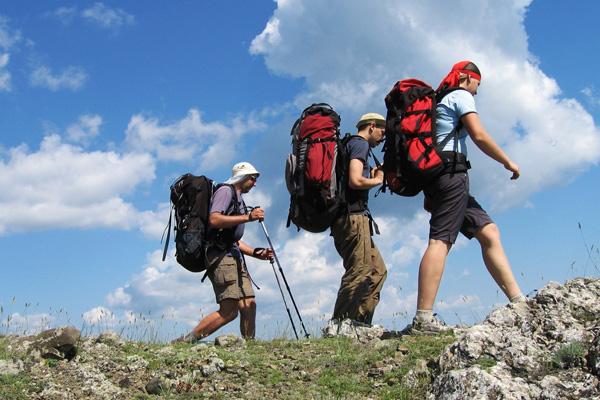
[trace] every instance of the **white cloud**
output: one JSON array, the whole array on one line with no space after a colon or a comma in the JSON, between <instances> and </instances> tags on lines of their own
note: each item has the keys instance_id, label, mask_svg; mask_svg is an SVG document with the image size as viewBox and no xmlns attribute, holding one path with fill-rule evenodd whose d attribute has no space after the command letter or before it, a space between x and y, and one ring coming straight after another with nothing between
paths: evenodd
<instances>
[{"instance_id":1,"label":"white cloud","mask_svg":"<svg viewBox=\"0 0 600 400\"><path fill-rule=\"evenodd\" d=\"M72 142L87 144L90 140L98 135L100 127L103 121L101 116L96 114L87 114L80 116L78 122L71 124L66 131L67 136Z\"/></svg>"},{"instance_id":2,"label":"white cloud","mask_svg":"<svg viewBox=\"0 0 600 400\"><path fill-rule=\"evenodd\" d=\"M0 54L0 91L11 91L11 74L7 71L5 69L8 64L9 60L9 53Z\"/></svg>"},{"instance_id":3,"label":"white cloud","mask_svg":"<svg viewBox=\"0 0 600 400\"><path fill-rule=\"evenodd\" d=\"M564 184L597 162L600 157L600 133L591 116L576 100L563 98L556 81L544 73L529 50L524 23L525 14L530 1L495 2L491 1L451 3L386 0L378 2L377 8L360 0L324 2L312 0L278 1L278 6L264 30L252 42L249 52L263 56L268 67L276 73L305 79L307 90L296 97L298 108L315 101L327 101L340 111L344 121L351 121L367 110L382 111L382 100L395 81L408 77L419 77L435 86L457 60L470 59L474 60L483 72L483 82L476 100L484 125L496 140L521 167L522 177L516 181L509 181L510 174L495 162L488 160L471 142L470 155L475 167L472 171L472 187L475 192L491 198L492 208L503 208L525 204L531 195L553 185ZM466 24L456 24L465 15L478 15ZM368 27L361 29L366 14L370 17Z\"/></svg>"},{"instance_id":4,"label":"white cloud","mask_svg":"<svg viewBox=\"0 0 600 400\"><path fill-rule=\"evenodd\" d=\"M10 55L9 51L22 39L20 31L15 31L10 29L8 19L0 15L0 47L5 51L0 54L0 91L10 91L12 87L11 84L11 73L6 70L10 59Z\"/></svg>"},{"instance_id":5,"label":"white cloud","mask_svg":"<svg viewBox=\"0 0 600 400\"><path fill-rule=\"evenodd\" d=\"M80 67L69 66L59 74L54 74L49 67L41 66L33 70L30 77L30 82L33 87L43 87L55 91L66 89L76 91L80 89L85 83L88 77L84 69Z\"/></svg>"},{"instance_id":6,"label":"white cloud","mask_svg":"<svg viewBox=\"0 0 600 400\"><path fill-rule=\"evenodd\" d=\"M202 114L196 109L190 109L186 117L178 121L168 124L162 124L157 118L149 117L139 114L132 116L126 131L126 143L133 150L154 153L159 160L170 161L187 161L199 159L201 170L212 170L220 166L228 166L235 155L242 135L248 132L260 130L264 128L263 124L251 118L244 120L237 118L227 124L220 122L205 122L202 118Z\"/></svg>"},{"instance_id":7,"label":"white cloud","mask_svg":"<svg viewBox=\"0 0 600 400\"><path fill-rule=\"evenodd\" d=\"M139 184L153 181L155 168L153 159L148 154L121 154L99 151L85 152L82 148L61 142L59 135L45 136L38 151L29 151L26 146L11 148L7 153L8 160L0 160L0 232L13 231L22 231L51 228L78 228L107 227L123 229L140 227L139 211L131 204L124 201L124 196L131 194Z\"/></svg>"},{"instance_id":8,"label":"white cloud","mask_svg":"<svg viewBox=\"0 0 600 400\"><path fill-rule=\"evenodd\" d=\"M54 17L61 21L65 25L70 24L77 15L78 12L77 7L60 7L55 10L44 14L45 16L49 16Z\"/></svg>"},{"instance_id":9,"label":"white cloud","mask_svg":"<svg viewBox=\"0 0 600 400\"><path fill-rule=\"evenodd\" d=\"M113 326L117 321L116 317L111 310L105 307L96 307L83 313L83 321L89 325L97 325L101 324L109 326Z\"/></svg>"},{"instance_id":10,"label":"white cloud","mask_svg":"<svg viewBox=\"0 0 600 400\"><path fill-rule=\"evenodd\" d=\"M10 334L25 335L31 335L36 334L44 330L49 329L52 324L56 321L55 317L47 313L27 314L23 315L19 313L12 313L6 317L6 319L0 321L0 327L5 332Z\"/></svg>"},{"instance_id":11,"label":"white cloud","mask_svg":"<svg viewBox=\"0 0 600 400\"><path fill-rule=\"evenodd\" d=\"M201 312L207 313L215 308L214 297L210 283L207 279L204 283L200 283L203 273L193 274L187 271L175 262L173 248L164 263L161 261L162 255L162 250L158 250L148 255L147 263L140 272L133 275L127 283L107 295L106 301L112 308L126 310L135 314L149 312L153 315L164 315L175 321L182 321L189 326L193 325L200 317Z\"/></svg>"},{"instance_id":12,"label":"white cloud","mask_svg":"<svg viewBox=\"0 0 600 400\"><path fill-rule=\"evenodd\" d=\"M137 216L140 229L145 236L149 238L157 239L162 237L164 231L169 218L169 213L171 210L171 204L167 202L157 204L156 210L152 211L143 211Z\"/></svg>"},{"instance_id":13,"label":"white cloud","mask_svg":"<svg viewBox=\"0 0 600 400\"><path fill-rule=\"evenodd\" d=\"M600 98L596 93L594 88L592 87L586 87L580 91L585 96L587 100L591 105L595 107L599 107L600 105Z\"/></svg>"},{"instance_id":14,"label":"white cloud","mask_svg":"<svg viewBox=\"0 0 600 400\"><path fill-rule=\"evenodd\" d=\"M101 2L97 2L91 7L86 9L81 12L82 17L83 17L94 23L95 23L104 28L118 29L119 28L126 25L133 25L135 22L135 17L119 8L111 8L106 6Z\"/></svg>"},{"instance_id":15,"label":"white cloud","mask_svg":"<svg viewBox=\"0 0 600 400\"><path fill-rule=\"evenodd\" d=\"M271 47L276 46L280 43L281 39L279 32L279 20L276 18L271 18L268 22L263 32L253 39L250 49L251 53L256 54L260 54L264 53Z\"/></svg>"},{"instance_id":16,"label":"white cloud","mask_svg":"<svg viewBox=\"0 0 600 400\"><path fill-rule=\"evenodd\" d=\"M127 293L123 287L118 287L114 292L107 294L107 302L110 307L116 306L123 307L128 307L131 303L132 296Z\"/></svg>"},{"instance_id":17,"label":"white cloud","mask_svg":"<svg viewBox=\"0 0 600 400\"><path fill-rule=\"evenodd\" d=\"M22 38L20 31L15 31L9 28L9 22L8 18L0 15L0 45L4 50L8 50L18 43Z\"/></svg>"},{"instance_id":18,"label":"white cloud","mask_svg":"<svg viewBox=\"0 0 600 400\"><path fill-rule=\"evenodd\" d=\"M253 188L250 192L244 195L244 201L248 207L253 207L260 206L264 210L268 210L272 203L272 197L266 192L262 190L257 188Z\"/></svg>"},{"instance_id":19,"label":"white cloud","mask_svg":"<svg viewBox=\"0 0 600 400\"><path fill-rule=\"evenodd\" d=\"M480 298L476 295L461 295L449 299L437 301L435 308L441 311L453 310L459 308L471 308L481 303Z\"/></svg>"}]
</instances>

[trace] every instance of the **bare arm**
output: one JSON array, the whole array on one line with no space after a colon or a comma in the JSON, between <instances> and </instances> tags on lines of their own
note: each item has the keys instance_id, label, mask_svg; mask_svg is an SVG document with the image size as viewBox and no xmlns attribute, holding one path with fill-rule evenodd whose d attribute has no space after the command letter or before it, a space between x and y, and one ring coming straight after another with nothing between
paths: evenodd
<instances>
[{"instance_id":1,"label":"bare arm","mask_svg":"<svg viewBox=\"0 0 600 400\"><path fill-rule=\"evenodd\" d=\"M511 179L516 179L521 175L517 164L513 162L487 132L484 128L477 113L468 113L460 119L467 130L471 138L478 148L491 158L500 163L508 170L513 173Z\"/></svg>"},{"instance_id":2,"label":"bare arm","mask_svg":"<svg viewBox=\"0 0 600 400\"><path fill-rule=\"evenodd\" d=\"M260 220L264 219L264 211L260 208L254 208L249 214L235 215L225 215L219 212L214 212L210 214L209 218L209 222L210 226L219 229L225 229L232 228L240 224L256 220Z\"/></svg>"},{"instance_id":3,"label":"bare arm","mask_svg":"<svg viewBox=\"0 0 600 400\"><path fill-rule=\"evenodd\" d=\"M266 260L273 258L273 250L269 248L263 249L255 254L254 255L255 249L246 243L239 239L238 244L241 252L246 255L254 257L259 259Z\"/></svg>"},{"instance_id":4,"label":"bare arm","mask_svg":"<svg viewBox=\"0 0 600 400\"><path fill-rule=\"evenodd\" d=\"M362 175L363 167L363 162L358 159L352 159L349 164L349 181L348 183L350 187L355 190L365 190L379 185L383 183L383 179L384 175L382 169L378 168L374 168L371 172L371 178L367 178Z\"/></svg>"}]
</instances>

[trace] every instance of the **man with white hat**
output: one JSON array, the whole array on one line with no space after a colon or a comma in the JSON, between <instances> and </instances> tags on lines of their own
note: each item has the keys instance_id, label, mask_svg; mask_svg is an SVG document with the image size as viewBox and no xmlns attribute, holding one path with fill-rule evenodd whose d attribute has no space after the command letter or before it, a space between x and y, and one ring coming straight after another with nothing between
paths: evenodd
<instances>
[{"instance_id":1,"label":"man with white hat","mask_svg":"<svg viewBox=\"0 0 600 400\"><path fill-rule=\"evenodd\" d=\"M356 126L359 131L346 142L346 151L349 159L346 194L347 210L334 221L331 230L336 249L342 258L345 271L337 297L332 318L333 325L347 318L357 322L370 325L372 320L375 308L379 301L380 292L387 275L387 271L383 259L372 239L372 219L368 206L368 195L370 189L383 183L384 175L381 167L371 169L369 165L370 150L382 143L385 133L385 117L376 113L368 113L361 116Z\"/></svg>"},{"instance_id":2,"label":"man with white hat","mask_svg":"<svg viewBox=\"0 0 600 400\"><path fill-rule=\"evenodd\" d=\"M260 174L249 162L239 162L232 167L232 176L213 193L209 218L210 230L214 244L208 248L207 257L210 266L208 276L212 283L219 309L207 316L186 336L181 339L187 341L197 341L211 334L240 315L240 333L245 338L254 338L255 332L256 302L251 279L242 255L252 256L262 260L270 260L273 256L273 249L254 248L242 241L245 223L264 219L264 209L254 208L248 214L242 196L254 187Z\"/></svg>"}]
</instances>

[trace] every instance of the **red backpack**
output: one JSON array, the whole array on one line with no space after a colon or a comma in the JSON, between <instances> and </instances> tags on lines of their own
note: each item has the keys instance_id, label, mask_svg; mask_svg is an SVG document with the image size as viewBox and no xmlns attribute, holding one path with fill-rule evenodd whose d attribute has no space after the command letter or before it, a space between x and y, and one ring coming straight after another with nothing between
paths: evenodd
<instances>
[{"instance_id":1,"label":"red backpack","mask_svg":"<svg viewBox=\"0 0 600 400\"><path fill-rule=\"evenodd\" d=\"M342 183L344 151L341 144L339 128L340 122L340 117L329 104L319 103L307 107L295 123L291 131L292 141L292 152L289 156L286 165L286 183L291 198L287 226L292 222L299 228L312 232L323 232L332 224L344 199L344 187Z\"/></svg>"},{"instance_id":2,"label":"red backpack","mask_svg":"<svg viewBox=\"0 0 600 400\"><path fill-rule=\"evenodd\" d=\"M384 188L389 187L392 192L404 196L414 196L420 192L427 183L441 174L446 166L441 151L449 140L457 136L460 129L460 124L441 142L437 144L436 135L436 108L438 101L455 89L448 90L438 94L428 84L416 79L405 79L397 82L385 98L385 103L387 108L386 123L386 140L384 146L384 161L385 179Z\"/></svg>"}]
</instances>

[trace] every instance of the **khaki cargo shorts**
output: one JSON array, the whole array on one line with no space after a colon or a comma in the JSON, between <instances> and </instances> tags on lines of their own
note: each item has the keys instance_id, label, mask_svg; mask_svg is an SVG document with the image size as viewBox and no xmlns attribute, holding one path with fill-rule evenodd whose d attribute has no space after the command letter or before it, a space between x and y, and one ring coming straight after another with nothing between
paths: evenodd
<instances>
[{"instance_id":1,"label":"khaki cargo shorts","mask_svg":"<svg viewBox=\"0 0 600 400\"><path fill-rule=\"evenodd\" d=\"M229 299L240 300L244 298L255 297L251 282L249 275L245 269L245 267L239 268L235 258L227 254L212 272L208 276L211 281L215 295L216 301L219 304L222 300Z\"/></svg>"}]
</instances>

